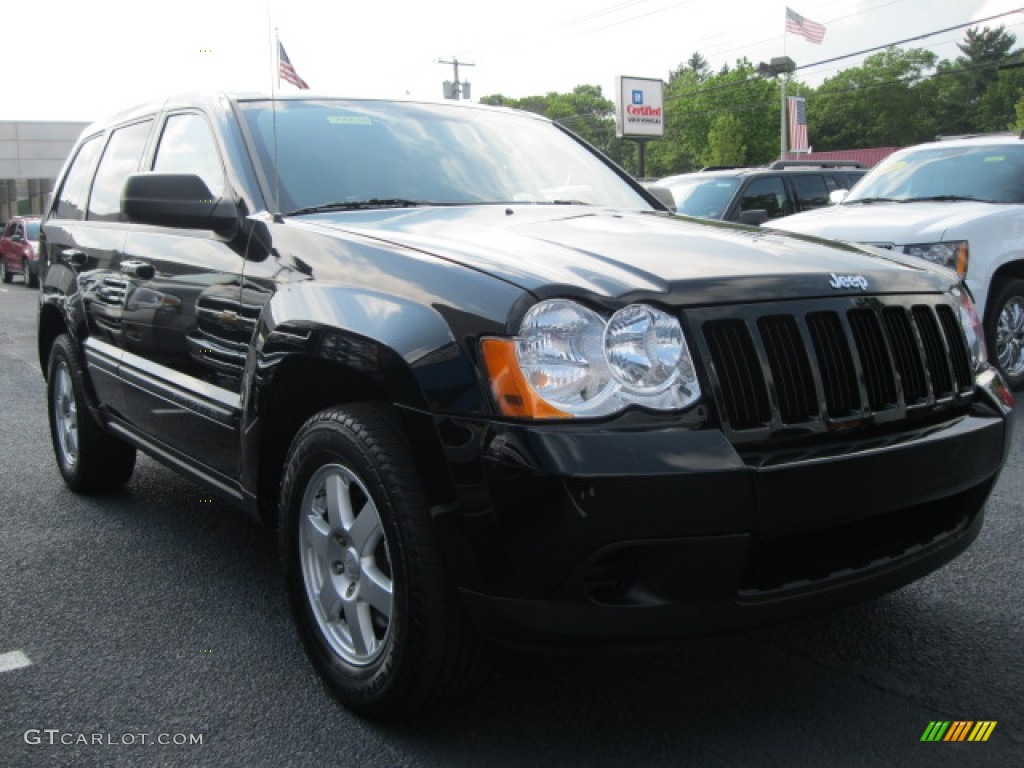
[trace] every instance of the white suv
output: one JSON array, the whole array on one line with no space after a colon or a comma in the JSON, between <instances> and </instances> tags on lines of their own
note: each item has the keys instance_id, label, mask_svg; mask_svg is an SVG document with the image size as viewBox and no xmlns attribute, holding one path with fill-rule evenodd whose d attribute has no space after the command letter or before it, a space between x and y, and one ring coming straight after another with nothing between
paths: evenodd
<instances>
[{"instance_id":1,"label":"white suv","mask_svg":"<svg viewBox=\"0 0 1024 768\"><path fill-rule=\"evenodd\" d=\"M840 204L772 221L771 227L791 232L874 245L918 257L955 269L966 281L982 314L989 353L1014 389L1024 387L1024 140L1013 134L945 140L916 146L893 154L871 171Z\"/></svg>"}]
</instances>

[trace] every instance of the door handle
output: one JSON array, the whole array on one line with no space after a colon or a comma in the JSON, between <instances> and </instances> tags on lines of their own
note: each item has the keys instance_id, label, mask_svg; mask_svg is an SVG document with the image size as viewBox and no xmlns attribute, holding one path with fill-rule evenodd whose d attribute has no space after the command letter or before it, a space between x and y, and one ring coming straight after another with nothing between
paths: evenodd
<instances>
[{"instance_id":1,"label":"door handle","mask_svg":"<svg viewBox=\"0 0 1024 768\"><path fill-rule=\"evenodd\" d=\"M121 261L120 271L124 274L144 280L148 280L153 278L155 274L155 268L147 262L140 260L130 260Z\"/></svg>"},{"instance_id":2,"label":"door handle","mask_svg":"<svg viewBox=\"0 0 1024 768\"><path fill-rule=\"evenodd\" d=\"M74 248L66 248L61 251L61 255L68 264L74 268L80 268L85 266L88 261L88 257L85 252Z\"/></svg>"}]
</instances>

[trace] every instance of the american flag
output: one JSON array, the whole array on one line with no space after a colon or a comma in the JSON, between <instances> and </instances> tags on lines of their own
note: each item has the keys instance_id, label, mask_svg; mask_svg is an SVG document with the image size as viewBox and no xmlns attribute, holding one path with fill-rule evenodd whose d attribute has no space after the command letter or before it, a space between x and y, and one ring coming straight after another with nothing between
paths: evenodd
<instances>
[{"instance_id":1,"label":"american flag","mask_svg":"<svg viewBox=\"0 0 1024 768\"><path fill-rule=\"evenodd\" d=\"M786 10L786 21L785 30L801 36L813 44L821 44L824 38L826 29L823 25L810 20L787 7Z\"/></svg>"},{"instance_id":2,"label":"american flag","mask_svg":"<svg viewBox=\"0 0 1024 768\"><path fill-rule=\"evenodd\" d=\"M309 89L309 85L297 74L290 61L282 44L278 40L279 54L279 77L301 89Z\"/></svg>"},{"instance_id":3,"label":"american flag","mask_svg":"<svg viewBox=\"0 0 1024 768\"><path fill-rule=\"evenodd\" d=\"M791 151L809 151L809 145L805 97L788 97L789 113L789 142Z\"/></svg>"}]
</instances>

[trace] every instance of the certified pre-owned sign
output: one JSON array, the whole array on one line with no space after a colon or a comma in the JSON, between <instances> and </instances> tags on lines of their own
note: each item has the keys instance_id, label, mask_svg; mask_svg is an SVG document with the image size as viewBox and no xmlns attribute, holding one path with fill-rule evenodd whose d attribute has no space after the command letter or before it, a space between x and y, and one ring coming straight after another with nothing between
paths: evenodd
<instances>
[{"instance_id":1,"label":"certified pre-owned sign","mask_svg":"<svg viewBox=\"0 0 1024 768\"><path fill-rule=\"evenodd\" d=\"M618 84L617 136L624 138L658 138L664 134L663 84L662 80L619 76Z\"/></svg>"}]
</instances>

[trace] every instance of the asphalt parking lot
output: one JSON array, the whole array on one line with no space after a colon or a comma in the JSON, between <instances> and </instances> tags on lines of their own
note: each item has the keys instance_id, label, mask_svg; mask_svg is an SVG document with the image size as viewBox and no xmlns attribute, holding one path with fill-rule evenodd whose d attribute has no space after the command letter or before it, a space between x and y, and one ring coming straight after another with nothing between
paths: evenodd
<instances>
[{"instance_id":1,"label":"asphalt parking lot","mask_svg":"<svg viewBox=\"0 0 1024 768\"><path fill-rule=\"evenodd\" d=\"M408 723L379 725L354 717L327 697L302 652L288 614L272 533L144 456L131 482L119 493L79 498L65 489L53 464L46 423L44 386L35 355L35 294L16 282L0 290L0 766L425 766L693 766L749 768L815 766L1018 766L1024 764L1024 417L1017 411L1014 450L988 506L985 529L971 549L944 569L890 596L846 610L759 631L692 640L659 655L542 657L502 654L475 694ZM985 742L924 742L922 736L933 721L996 722Z\"/></svg>"}]
</instances>

